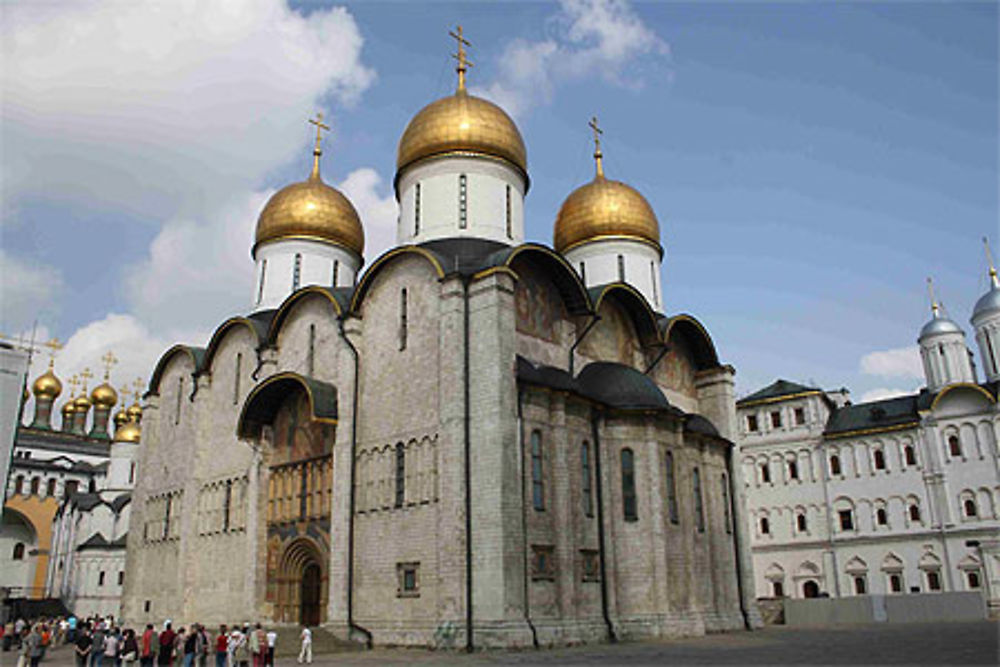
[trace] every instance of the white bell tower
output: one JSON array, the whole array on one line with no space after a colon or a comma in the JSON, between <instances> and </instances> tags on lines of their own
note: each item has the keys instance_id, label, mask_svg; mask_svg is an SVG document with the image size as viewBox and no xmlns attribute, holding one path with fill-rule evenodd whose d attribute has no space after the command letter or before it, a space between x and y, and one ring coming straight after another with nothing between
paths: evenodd
<instances>
[{"instance_id":1,"label":"white bell tower","mask_svg":"<svg viewBox=\"0 0 1000 667\"><path fill-rule=\"evenodd\" d=\"M963 330L952 320L941 313L940 307L934 296L932 282L928 278L928 288L930 292L932 319L923 326L918 339L921 357L929 391L935 392L949 385L957 383L974 383L976 380L971 360L971 354L967 347Z\"/></svg>"}]
</instances>

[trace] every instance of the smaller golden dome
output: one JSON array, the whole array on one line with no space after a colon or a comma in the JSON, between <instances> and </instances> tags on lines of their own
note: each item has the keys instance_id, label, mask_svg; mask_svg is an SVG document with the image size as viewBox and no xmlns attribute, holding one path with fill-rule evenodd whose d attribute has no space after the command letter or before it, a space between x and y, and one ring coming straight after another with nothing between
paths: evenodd
<instances>
[{"instance_id":1,"label":"smaller golden dome","mask_svg":"<svg viewBox=\"0 0 1000 667\"><path fill-rule=\"evenodd\" d=\"M116 430L113 439L114 442L124 442L137 444L140 442L141 432L140 426L133 422L127 422Z\"/></svg>"},{"instance_id":2,"label":"smaller golden dome","mask_svg":"<svg viewBox=\"0 0 1000 667\"><path fill-rule=\"evenodd\" d=\"M62 405L61 412L64 417L72 414L76 412L76 408L75 403L73 399L69 399Z\"/></svg>"},{"instance_id":3,"label":"smaller golden dome","mask_svg":"<svg viewBox=\"0 0 1000 667\"><path fill-rule=\"evenodd\" d=\"M32 391L37 398L54 400L62 393L62 384L51 368L36 379L32 386Z\"/></svg>"},{"instance_id":4,"label":"smaller golden dome","mask_svg":"<svg viewBox=\"0 0 1000 667\"><path fill-rule=\"evenodd\" d=\"M602 238L630 238L654 245L661 253L659 226L655 213L646 200L638 191L624 183L607 179L599 173L591 182L578 188L569 195L562 205L557 216L554 232L554 249L561 253L585 242Z\"/></svg>"},{"instance_id":5,"label":"smaller golden dome","mask_svg":"<svg viewBox=\"0 0 1000 667\"><path fill-rule=\"evenodd\" d=\"M82 412L88 412L92 404L86 393L83 393L74 400L74 404L77 411Z\"/></svg>"},{"instance_id":6,"label":"smaller golden dome","mask_svg":"<svg viewBox=\"0 0 1000 667\"><path fill-rule=\"evenodd\" d=\"M91 396L91 400L97 407L110 410L116 404L118 399L117 392L106 382L93 389Z\"/></svg>"},{"instance_id":7,"label":"smaller golden dome","mask_svg":"<svg viewBox=\"0 0 1000 667\"><path fill-rule=\"evenodd\" d=\"M467 94L464 89L459 89L456 93L431 103L419 111L408 124L399 142L397 157L397 172L424 158L440 155L459 153L483 154L502 159L511 163L526 175L527 171L526 151L523 139L514 121L498 106L484 99Z\"/></svg>"},{"instance_id":8,"label":"smaller golden dome","mask_svg":"<svg viewBox=\"0 0 1000 667\"><path fill-rule=\"evenodd\" d=\"M129 419L124 409L119 409L114 415L113 419L116 429L120 427L127 422Z\"/></svg>"},{"instance_id":9,"label":"smaller golden dome","mask_svg":"<svg viewBox=\"0 0 1000 667\"><path fill-rule=\"evenodd\" d=\"M138 403L135 403L126 410L127 419L131 422L139 423L141 419L142 415L142 409Z\"/></svg>"}]
</instances>

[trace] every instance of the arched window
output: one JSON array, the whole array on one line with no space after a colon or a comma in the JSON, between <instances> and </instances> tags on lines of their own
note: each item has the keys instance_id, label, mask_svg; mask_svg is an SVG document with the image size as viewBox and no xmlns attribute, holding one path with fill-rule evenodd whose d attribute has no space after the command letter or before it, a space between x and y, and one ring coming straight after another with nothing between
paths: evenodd
<instances>
[{"instance_id":1,"label":"arched window","mask_svg":"<svg viewBox=\"0 0 1000 667\"><path fill-rule=\"evenodd\" d=\"M770 483L771 479L769 466L766 462L760 466L761 478L763 483Z\"/></svg>"},{"instance_id":2,"label":"arched window","mask_svg":"<svg viewBox=\"0 0 1000 667\"><path fill-rule=\"evenodd\" d=\"M459 228L464 229L467 227L467 177L464 173L459 176Z\"/></svg>"},{"instance_id":3,"label":"arched window","mask_svg":"<svg viewBox=\"0 0 1000 667\"><path fill-rule=\"evenodd\" d=\"M860 595L866 594L866 580L864 576L855 576L853 579L855 594Z\"/></svg>"},{"instance_id":4,"label":"arched window","mask_svg":"<svg viewBox=\"0 0 1000 667\"><path fill-rule=\"evenodd\" d=\"M513 239L512 220L512 199L511 186L507 184L506 189L506 233L509 239Z\"/></svg>"},{"instance_id":5,"label":"arched window","mask_svg":"<svg viewBox=\"0 0 1000 667\"><path fill-rule=\"evenodd\" d=\"M889 584L890 592L897 593L902 592L903 586L902 582L902 578L900 574L889 574Z\"/></svg>"},{"instance_id":6,"label":"arched window","mask_svg":"<svg viewBox=\"0 0 1000 667\"><path fill-rule=\"evenodd\" d=\"M98 586L103 586L105 581L105 574L104 570L99 572L98 581Z\"/></svg>"},{"instance_id":7,"label":"arched window","mask_svg":"<svg viewBox=\"0 0 1000 667\"><path fill-rule=\"evenodd\" d=\"M625 261L623 255L617 255L618 278L619 282L625 282Z\"/></svg>"},{"instance_id":8,"label":"arched window","mask_svg":"<svg viewBox=\"0 0 1000 667\"><path fill-rule=\"evenodd\" d=\"M818 598L820 593L818 584L812 580L807 580L803 585L803 596L806 598Z\"/></svg>"},{"instance_id":9,"label":"arched window","mask_svg":"<svg viewBox=\"0 0 1000 667\"><path fill-rule=\"evenodd\" d=\"M581 456L582 492L583 506L585 515L589 517L593 516L593 502L590 451L589 443L585 440L581 446Z\"/></svg>"},{"instance_id":10,"label":"arched window","mask_svg":"<svg viewBox=\"0 0 1000 667\"><path fill-rule=\"evenodd\" d=\"M544 510L544 497L543 464L541 434L540 431L536 430L531 433L530 439L531 449L531 456L532 492L533 506L535 510L540 511Z\"/></svg>"},{"instance_id":11,"label":"arched window","mask_svg":"<svg viewBox=\"0 0 1000 667\"><path fill-rule=\"evenodd\" d=\"M339 280L339 260L334 260L332 270L331 285L336 288Z\"/></svg>"},{"instance_id":12,"label":"arched window","mask_svg":"<svg viewBox=\"0 0 1000 667\"><path fill-rule=\"evenodd\" d=\"M911 504L909 507L909 516L912 521L920 521L920 511L919 506L915 504Z\"/></svg>"},{"instance_id":13,"label":"arched window","mask_svg":"<svg viewBox=\"0 0 1000 667\"><path fill-rule=\"evenodd\" d=\"M24 475L19 475L15 478L14 493L17 494L22 494L24 489Z\"/></svg>"},{"instance_id":14,"label":"arched window","mask_svg":"<svg viewBox=\"0 0 1000 667\"><path fill-rule=\"evenodd\" d=\"M263 259L261 263L261 270L259 280L258 292L257 299L257 303L260 303L262 299L265 283L265 279L267 263L267 259Z\"/></svg>"},{"instance_id":15,"label":"arched window","mask_svg":"<svg viewBox=\"0 0 1000 667\"><path fill-rule=\"evenodd\" d=\"M666 495L667 505L669 520L675 524L679 523L679 512L676 485L676 480L673 453L668 451L665 457Z\"/></svg>"},{"instance_id":16,"label":"arched window","mask_svg":"<svg viewBox=\"0 0 1000 667\"><path fill-rule=\"evenodd\" d=\"M963 504L964 513L966 517L977 517L977 509L976 504L974 500L970 498L965 500Z\"/></svg>"},{"instance_id":17,"label":"arched window","mask_svg":"<svg viewBox=\"0 0 1000 667\"><path fill-rule=\"evenodd\" d=\"M876 470L885 470L886 464L884 452L880 449L876 449L874 452L874 465Z\"/></svg>"},{"instance_id":18,"label":"arched window","mask_svg":"<svg viewBox=\"0 0 1000 667\"><path fill-rule=\"evenodd\" d=\"M830 458L830 469L831 475L841 475L841 466L840 459L838 455L832 455Z\"/></svg>"},{"instance_id":19,"label":"arched window","mask_svg":"<svg viewBox=\"0 0 1000 667\"><path fill-rule=\"evenodd\" d=\"M56 489L57 479L52 478L47 480L46 487L46 496L50 497L54 497L56 493Z\"/></svg>"},{"instance_id":20,"label":"arched window","mask_svg":"<svg viewBox=\"0 0 1000 667\"><path fill-rule=\"evenodd\" d=\"M400 295L400 309L399 332L399 350L401 351L406 349L408 333L408 308L407 289L402 287Z\"/></svg>"},{"instance_id":21,"label":"arched window","mask_svg":"<svg viewBox=\"0 0 1000 667\"><path fill-rule=\"evenodd\" d=\"M957 435L952 435L948 437L949 452L952 457L959 457L962 455L961 446L959 439Z\"/></svg>"},{"instance_id":22,"label":"arched window","mask_svg":"<svg viewBox=\"0 0 1000 667\"><path fill-rule=\"evenodd\" d=\"M581 261L579 265L579 271L582 283L586 284L586 272L585 263Z\"/></svg>"},{"instance_id":23,"label":"arched window","mask_svg":"<svg viewBox=\"0 0 1000 667\"><path fill-rule=\"evenodd\" d=\"M694 497L696 525L698 532L705 532L705 520L704 507L700 477L700 471L696 466L692 472L693 493Z\"/></svg>"},{"instance_id":24,"label":"arched window","mask_svg":"<svg viewBox=\"0 0 1000 667\"><path fill-rule=\"evenodd\" d=\"M916 465L916 459L915 450L912 445L906 445L904 448L904 453L905 461L907 465Z\"/></svg>"},{"instance_id":25,"label":"arched window","mask_svg":"<svg viewBox=\"0 0 1000 667\"><path fill-rule=\"evenodd\" d=\"M793 460L788 461L788 466L789 478L795 480L799 480L799 475L797 461Z\"/></svg>"},{"instance_id":26,"label":"arched window","mask_svg":"<svg viewBox=\"0 0 1000 667\"><path fill-rule=\"evenodd\" d=\"M624 521L636 521L638 517L637 514L637 504L634 463L634 455L632 449L626 448L621 451L621 475Z\"/></svg>"},{"instance_id":27,"label":"arched window","mask_svg":"<svg viewBox=\"0 0 1000 667\"><path fill-rule=\"evenodd\" d=\"M301 272L302 256L300 253L296 253L294 257L293 274L293 282L292 287L293 291L299 288L301 280Z\"/></svg>"},{"instance_id":28,"label":"arched window","mask_svg":"<svg viewBox=\"0 0 1000 667\"><path fill-rule=\"evenodd\" d=\"M887 525L887 511L883 508L878 508L876 511L876 521L877 525Z\"/></svg>"},{"instance_id":29,"label":"arched window","mask_svg":"<svg viewBox=\"0 0 1000 667\"><path fill-rule=\"evenodd\" d=\"M797 514L796 518L797 528L799 532L806 532L807 528L807 519L806 515L803 511L802 513Z\"/></svg>"},{"instance_id":30,"label":"arched window","mask_svg":"<svg viewBox=\"0 0 1000 667\"><path fill-rule=\"evenodd\" d=\"M784 596L783 581L773 581L772 584L773 593L773 597L779 597L779 598Z\"/></svg>"},{"instance_id":31,"label":"arched window","mask_svg":"<svg viewBox=\"0 0 1000 667\"><path fill-rule=\"evenodd\" d=\"M32 477L30 484L30 495L38 495L40 490L40 483L41 481L39 477Z\"/></svg>"},{"instance_id":32,"label":"arched window","mask_svg":"<svg viewBox=\"0 0 1000 667\"><path fill-rule=\"evenodd\" d=\"M232 404L237 405L239 400L240 386L240 382L242 370L242 353L237 353L235 361L233 391Z\"/></svg>"},{"instance_id":33,"label":"arched window","mask_svg":"<svg viewBox=\"0 0 1000 667\"><path fill-rule=\"evenodd\" d=\"M414 235L418 235L420 231L421 203L421 184L417 183L415 186L414 209Z\"/></svg>"},{"instance_id":34,"label":"arched window","mask_svg":"<svg viewBox=\"0 0 1000 667\"><path fill-rule=\"evenodd\" d=\"M184 387L184 377L178 377L178 384L176 396L175 413L174 424L176 425L180 423L181 418L182 398Z\"/></svg>"},{"instance_id":35,"label":"arched window","mask_svg":"<svg viewBox=\"0 0 1000 667\"><path fill-rule=\"evenodd\" d=\"M19 542L14 545L12 555L12 560L23 560L24 557L25 547L24 543Z\"/></svg>"},{"instance_id":36,"label":"arched window","mask_svg":"<svg viewBox=\"0 0 1000 667\"><path fill-rule=\"evenodd\" d=\"M769 521L768 517L760 517L760 530L761 534L770 534Z\"/></svg>"},{"instance_id":37,"label":"arched window","mask_svg":"<svg viewBox=\"0 0 1000 667\"><path fill-rule=\"evenodd\" d=\"M653 293L653 297L654 303L658 301L658 280L657 280L655 267L653 261L650 261L650 270Z\"/></svg>"},{"instance_id":38,"label":"arched window","mask_svg":"<svg viewBox=\"0 0 1000 667\"><path fill-rule=\"evenodd\" d=\"M405 498L405 446L400 441L395 448L395 507L399 508L403 506Z\"/></svg>"}]
</instances>

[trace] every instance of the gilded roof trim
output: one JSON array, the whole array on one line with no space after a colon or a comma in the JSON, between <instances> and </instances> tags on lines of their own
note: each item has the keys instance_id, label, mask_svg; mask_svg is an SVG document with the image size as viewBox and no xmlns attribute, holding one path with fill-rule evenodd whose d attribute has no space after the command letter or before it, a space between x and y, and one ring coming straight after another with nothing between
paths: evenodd
<instances>
[{"instance_id":1,"label":"gilded roof trim","mask_svg":"<svg viewBox=\"0 0 1000 667\"><path fill-rule=\"evenodd\" d=\"M775 403L818 395L822 396L823 392L819 390L810 390L812 391L801 392L785 395L754 400L746 402L736 402L739 408L751 407L761 405Z\"/></svg>"},{"instance_id":2,"label":"gilded roof trim","mask_svg":"<svg viewBox=\"0 0 1000 667\"><path fill-rule=\"evenodd\" d=\"M427 260L433 267L439 279L443 279L446 275L445 270L435 255L422 247L413 245L405 245L396 247L384 253L378 258L373 263L363 275L357 285L351 300L349 311L353 313L359 313L361 304L372 282L385 266L398 257L407 254L415 254Z\"/></svg>"},{"instance_id":3,"label":"gilded roof trim","mask_svg":"<svg viewBox=\"0 0 1000 667\"><path fill-rule=\"evenodd\" d=\"M823 437L826 439L839 439L849 437L896 431L910 429L919 426L920 421L911 421L901 424L891 425L861 429L856 429L848 431L829 433L824 433Z\"/></svg>"},{"instance_id":4,"label":"gilded roof trim","mask_svg":"<svg viewBox=\"0 0 1000 667\"><path fill-rule=\"evenodd\" d=\"M271 321L265 337L262 342L269 344L275 343L285 319L296 304L301 300L314 295L325 297L332 306L337 319L343 317L344 312L340 304L328 288L316 285L311 285L295 291L282 302Z\"/></svg>"},{"instance_id":5,"label":"gilded roof trim","mask_svg":"<svg viewBox=\"0 0 1000 667\"><path fill-rule=\"evenodd\" d=\"M621 240L638 242L649 246L657 250L661 259L663 258L664 252L662 245L647 238L638 235L626 234L605 234L590 237L567 245L562 251L564 254L572 250L595 242Z\"/></svg>"},{"instance_id":6,"label":"gilded roof trim","mask_svg":"<svg viewBox=\"0 0 1000 667\"><path fill-rule=\"evenodd\" d=\"M989 402L993 403L997 402L989 392L977 384L969 383L956 383L947 386L938 393L933 400L930 406L931 411L935 410L939 401L947 394L954 390L963 389L969 389L983 394Z\"/></svg>"}]
</instances>

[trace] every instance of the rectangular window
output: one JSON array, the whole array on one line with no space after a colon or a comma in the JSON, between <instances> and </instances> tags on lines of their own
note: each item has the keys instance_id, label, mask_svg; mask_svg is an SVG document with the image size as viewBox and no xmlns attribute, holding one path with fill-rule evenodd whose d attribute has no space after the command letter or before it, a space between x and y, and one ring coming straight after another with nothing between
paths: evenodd
<instances>
[{"instance_id":1,"label":"rectangular window","mask_svg":"<svg viewBox=\"0 0 1000 667\"><path fill-rule=\"evenodd\" d=\"M599 555L598 550L584 549L580 551L581 557L581 580L585 582L594 582L600 580Z\"/></svg>"},{"instance_id":2,"label":"rectangular window","mask_svg":"<svg viewBox=\"0 0 1000 667\"><path fill-rule=\"evenodd\" d=\"M232 481L227 479L224 492L222 517L223 519L222 531L229 531L231 519L232 499Z\"/></svg>"},{"instance_id":3,"label":"rectangular window","mask_svg":"<svg viewBox=\"0 0 1000 667\"><path fill-rule=\"evenodd\" d=\"M692 474L693 484L693 489L695 508L695 515L697 528L698 532L705 532L705 520L699 468L695 467Z\"/></svg>"},{"instance_id":4,"label":"rectangular window","mask_svg":"<svg viewBox=\"0 0 1000 667\"><path fill-rule=\"evenodd\" d=\"M589 517L593 516L593 500L591 474L590 451L589 443L585 440L581 446L581 460L582 490L583 506L585 515Z\"/></svg>"},{"instance_id":5,"label":"rectangular window","mask_svg":"<svg viewBox=\"0 0 1000 667\"><path fill-rule=\"evenodd\" d=\"M98 581L98 586L103 586L105 581L105 574L104 570L99 572Z\"/></svg>"},{"instance_id":6,"label":"rectangular window","mask_svg":"<svg viewBox=\"0 0 1000 667\"><path fill-rule=\"evenodd\" d=\"M399 350L402 351L406 349L408 333L408 313L407 292L406 288L401 289L400 304L399 340Z\"/></svg>"},{"instance_id":7,"label":"rectangular window","mask_svg":"<svg viewBox=\"0 0 1000 667\"><path fill-rule=\"evenodd\" d=\"M635 475L634 453L631 449L626 448L621 451L621 469L623 510L624 520L629 522L637 521L637 501Z\"/></svg>"},{"instance_id":8,"label":"rectangular window","mask_svg":"<svg viewBox=\"0 0 1000 667\"><path fill-rule=\"evenodd\" d=\"M308 332L307 361L307 373L310 377L314 375L315 361L315 337L316 329L315 324L310 324Z\"/></svg>"},{"instance_id":9,"label":"rectangular window","mask_svg":"<svg viewBox=\"0 0 1000 667\"><path fill-rule=\"evenodd\" d=\"M118 576L118 584L119 586L123 585L124 581L124 571L119 571Z\"/></svg>"},{"instance_id":10,"label":"rectangular window","mask_svg":"<svg viewBox=\"0 0 1000 667\"><path fill-rule=\"evenodd\" d=\"M672 452L668 451L665 456L666 494L667 505L669 520L675 524L679 524L679 512L676 488L676 481L674 460Z\"/></svg>"},{"instance_id":11,"label":"rectangular window","mask_svg":"<svg viewBox=\"0 0 1000 667\"><path fill-rule=\"evenodd\" d=\"M926 573L928 589L931 591L939 591L943 588L941 586L940 573L936 570L931 570Z\"/></svg>"},{"instance_id":12,"label":"rectangular window","mask_svg":"<svg viewBox=\"0 0 1000 667\"><path fill-rule=\"evenodd\" d=\"M55 497L56 487L56 483L57 483L55 479L48 479L46 485L46 496L51 497Z\"/></svg>"},{"instance_id":13,"label":"rectangular window","mask_svg":"<svg viewBox=\"0 0 1000 667\"><path fill-rule=\"evenodd\" d=\"M756 415L747 415L747 427L749 432L755 432L759 430L758 420Z\"/></svg>"},{"instance_id":14,"label":"rectangular window","mask_svg":"<svg viewBox=\"0 0 1000 667\"><path fill-rule=\"evenodd\" d=\"M772 411L770 414L771 423L773 428L780 428L782 424L781 414L780 411Z\"/></svg>"},{"instance_id":15,"label":"rectangular window","mask_svg":"<svg viewBox=\"0 0 1000 667\"><path fill-rule=\"evenodd\" d=\"M297 253L294 258L292 291L296 290L300 287L301 271L302 255Z\"/></svg>"},{"instance_id":16,"label":"rectangular window","mask_svg":"<svg viewBox=\"0 0 1000 667\"><path fill-rule=\"evenodd\" d=\"M257 303L259 304L262 300L263 293L265 284L265 279L267 263L267 259L263 259L261 263L261 269L260 273L258 290Z\"/></svg>"},{"instance_id":17,"label":"rectangular window","mask_svg":"<svg viewBox=\"0 0 1000 667\"><path fill-rule=\"evenodd\" d=\"M540 511L544 510L544 495L542 450L541 433L536 430L531 433L530 439L531 453L532 495L533 506L535 510Z\"/></svg>"},{"instance_id":18,"label":"rectangular window","mask_svg":"<svg viewBox=\"0 0 1000 667\"><path fill-rule=\"evenodd\" d=\"M799 474L798 469L797 462L793 460L788 462L788 466L789 478L795 480L799 480Z\"/></svg>"},{"instance_id":19,"label":"rectangular window","mask_svg":"<svg viewBox=\"0 0 1000 667\"><path fill-rule=\"evenodd\" d=\"M65 482L63 489L63 498L67 499L73 495L78 490L79 482L75 480L70 480ZM19 484L15 490L16 493L21 493L21 484ZM18 478L18 481L23 483L23 478Z\"/></svg>"},{"instance_id":20,"label":"rectangular window","mask_svg":"<svg viewBox=\"0 0 1000 667\"><path fill-rule=\"evenodd\" d=\"M507 184L506 189L506 233L509 239L513 239L512 220L512 203L511 186Z\"/></svg>"},{"instance_id":21,"label":"rectangular window","mask_svg":"<svg viewBox=\"0 0 1000 667\"><path fill-rule=\"evenodd\" d=\"M658 282L656 274L655 265L653 261L650 262L651 281L653 294L654 306L655 307L659 300L658 297Z\"/></svg>"},{"instance_id":22,"label":"rectangular window","mask_svg":"<svg viewBox=\"0 0 1000 667\"><path fill-rule=\"evenodd\" d=\"M763 483L770 483L771 479L769 465L765 463L765 464L761 465L760 469L761 473L761 478Z\"/></svg>"},{"instance_id":23,"label":"rectangular window","mask_svg":"<svg viewBox=\"0 0 1000 667\"><path fill-rule=\"evenodd\" d=\"M232 404L237 406L239 399L241 370L242 362L242 353L237 353L235 362L234 379Z\"/></svg>"},{"instance_id":24,"label":"rectangular window","mask_svg":"<svg viewBox=\"0 0 1000 667\"><path fill-rule=\"evenodd\" d=\"M421 201L421 184L417 183L415 187L414 208L414 236L419 235L420 231Z\"/></svg>"},{"instance_id":25,"label":"rectangular window","mask_svg":"<svg viewBox=\"0 0 1000 667\"><path fill-rule=\"evenodd\" d=\"M555 580L555 573L554 547L547 545L532 545L531 574L533 580Z\"/></svg>"},{"instance_id":26,"label":"rectangular window","mask_svg":"<svg viewBox=\"0 0 1000 667\"><path fill-rule=\"evenodd\" d=\"M796 425L805 425L805 412L803 407L799 407L794 409L794 416Z\"/></svg>"},{"instance_id":27,"label":"rectangular window","mask_svg":"<svg viewBox=\"0 0 1000 667\"><path fill-rule=\"evenodd\" d=\"M846 531L854 529L853 522L853 516L851 510L839 510L838 514L841 530Z\"/></svg>"},{"instance_id":28,"label":"rectangular window","mask_svg":"<svg viewBox=\"0 0 1000 667\"><path fill-rule=\"evenodd\" d=\"M461 174L459 177L459 228L464 229L467 227L467 178L465 174Z\"/></svg>"},{"instance_id":29,"label":"rectangular window","mask_svg":"<svg viewBox=\"0 0 1000 667\"><path fill-rule=\"evenodd\" d=\"M331 283L333 287L337 287L338 282L339 278L339 260L334 260L333 264L332 273L332 278Z\"/></svg>"},{"instance_id":30,"label":"rectangular window","mask_svg":"<svg viewBox=\"0 0 1000 667\"><path fill-rule=\"evenodd\" d=\"M581 281L585 284L586 284L586 274L585 263L581 261L579 265Z\"/></svg>"},{"instance_id":31,"label":"rectangular window","mask_svg":"<svg viewBox=\"0 0 1000 667\"><path fill-rule=\"evenodd\" d=\"M178 378L178 387L176 397L174 425L180 424L181 415L182 399L184 381L183 377Z\"/></svg>"},{"instance_id":32,"label":"rectangular window","mask_svg":"<svg viewBox=\"0 0 1000 667\"><path fill-rule=\"evenodd\" d=\"M897 574L889 574L889 585L890 591L894 593L898 593L902 592L903 587L901 575Z\"/></svg>"},{"instance_id":33,"label":"rectangular window","mask_svg":"<svg viewBox=\"0 0 1000 667\"><path fill-rule=\"evenodd\" d=\"M136 465L133 461L130 465L129 480L129 484L133 484L135 480L135 469Z\"/></svg>"},{"instance_id":34,"label":"rectangular window","mask_svg":"<svg viewBox=\"0 0 1000 667\"><path fill-rule=\"evenodd\" d=\"M617 255L618 279L619 282L625 282L625 261L623 255Z\"/></svg>"},{"instance_id":35,"label":"rectangular window","mask_svg":"<svg viewBox=\"0 0 1000 667\"><path fill-rule=\"evenodd\" d=\"M867 585L866 580L864 576L854 576L854 584L855 594L860 595L866 594Z\"/></svg>"},{"instance_id":36,"label":"rectangular window","mask_svg":"<svg viewBox=\"0 0 1000 667\"><path fill-rule=\"evenodd\" d=\"M725 529L727 533L732 533L731 518L731 513L729 489L729 482L726 474L722 474L721 479L722 500L723 504Z\"/></svg>"},{"instance_id":37,"label":"rectangular window","mask_svg":"<svg viewBox=\"0 0 1000 667\"><path fill-rule=\"evenodd\" d=\"M397 573L397 597L419 597L419 574L420 562L404 562L402 563L397 563L396 569Z\"/></svg>"},{"instance_id":38,"label":"rectangular window","mask_svg":"<svg viewBox=\"0 0 1000 667\"><path fill-rule=\"evenodd\" d=\"M401 443L397 443L395 450L395 507L400 508L404 505L405 499L405 446Z\"/></svg>"}]
</instances>

